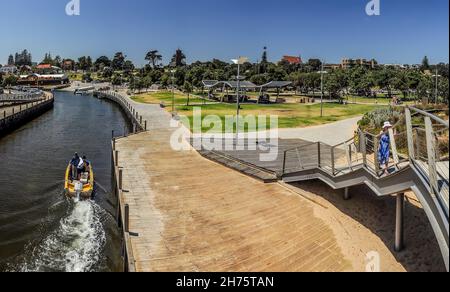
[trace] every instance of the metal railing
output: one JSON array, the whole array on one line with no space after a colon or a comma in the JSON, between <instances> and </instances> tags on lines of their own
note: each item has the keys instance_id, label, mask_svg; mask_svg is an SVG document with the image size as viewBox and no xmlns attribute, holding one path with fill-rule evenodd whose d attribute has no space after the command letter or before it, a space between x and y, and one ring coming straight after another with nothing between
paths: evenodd
<instances>
[{"instance_id":1,"label":"metal railing","mask_svg":"<svg viewBox=\"0 0 450 292\"><path fill-rule=\"evenodd\" d=\"M17 94L1 94L0 97L0 102L4 103L9 102L19 102L34 101L44 97L44 94L41 92L35 92L37 93Z\"/></svg>"},{"instance_id":2,"label":"metal railing","mask_svg":"<svg viewBox=\"0 0 450 292\"><path fill-rule=\"evenodd\" d=\"M448 218L449 215L449 123L438 116L413 107L408 107L405 111L407 133L407 142L410 161L421 173L425 177L432 195L436 197Z\"/></svg>"}]
</instances>

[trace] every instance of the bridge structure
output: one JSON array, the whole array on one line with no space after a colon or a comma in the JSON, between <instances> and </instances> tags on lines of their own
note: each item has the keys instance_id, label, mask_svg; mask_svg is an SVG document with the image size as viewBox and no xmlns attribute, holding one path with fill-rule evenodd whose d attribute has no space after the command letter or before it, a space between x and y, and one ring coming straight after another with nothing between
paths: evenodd
<instances>
[{"instance_id":1,"label":"bridge structure","mask_svg":"<svg viewBox=\"0 0 450 292\"><path fill-rule=\"evenodd\" d=\"M437 116L413 107L406 107L403 119L390 130L392 162L387 171L381 169L377 156L380 136L359 130L354 138L334 146L321 143L310 143L283 151L283 162L279 177L283 182L291 183L318 179L324 182L334 189L343 189L345 198L350 200L349 187L366 184L377 196L397 196L395 250L402 251L404 244L404 214L405 192L412 191L420 202L430 222L439 245L447 271L449 267L449 150L448 141L449 122Z\"/></svg>"}]
</instances>

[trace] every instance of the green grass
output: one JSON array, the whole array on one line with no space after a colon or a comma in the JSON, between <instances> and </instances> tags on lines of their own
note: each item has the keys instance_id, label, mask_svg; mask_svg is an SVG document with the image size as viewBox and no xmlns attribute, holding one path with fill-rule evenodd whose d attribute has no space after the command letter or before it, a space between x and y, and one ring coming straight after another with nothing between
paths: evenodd
<instances>
[{"instance_id":1,"label":"green grass","mask_svg":"<svg viewBox=\"0 0 450 292\"><path fill-rule=\"evenodd\" d=\"M356 101L358 103L367 103L385 105L389 105L392 101L392 99L391 98L383 97L374 98L357 96L356 97L354 96L346 96L345 99L348 97L348 101L351 102L351 103ZM406 104L414 104L414 101L407 101ZM400 95L399 98L402 98Z\"/></svg>"},{"instance_id":2,"label":"green grass","mask_svg":"<svg viewBox=\"0 0 450 292\"><path fill-rule=\"evenodd\" d=\"M295 104L287 104L259 105L255 104L247 105L242 105L241 115L244 117L250 115L258 116L259 115L265 115L268 117L272 115L278 116L278 128L293 128L306 127L325 124L359 116L376 108L378 106L370 105L357 105L351 104L347 105L333 104L324 104L324 116L320 118L320 104L309 105ZM222 132L225 128L225 116L235 116L236 112L236 106L228 104L212 104L198 107L202 109L202 119L209 115L218 116L222 122ZM186 116L189 120L191 127L193 123L193 106L178 106L177 111L180 116ZM209 131L212 127L202 127L202 132Z\"/></svg>"},{"instance_id":3,"label":"green grass","mask_svg":"<svg viewBox=\"0 0 450 292\"><path fill-rule=\"evenodd\" d=\"M168 91L162 91L155 93L144 93L132 96L132 99L137 102L151 104L158 104L163 103L168 106L172 104L173 96L172 92ZM175 95L175 105L186 105L187 101L187 95L182 94L177 92ZM203 103L203 100L199 98L196 98L191 95L190 99L190 103L193 104Z\"/></svg>"}]
</instances>

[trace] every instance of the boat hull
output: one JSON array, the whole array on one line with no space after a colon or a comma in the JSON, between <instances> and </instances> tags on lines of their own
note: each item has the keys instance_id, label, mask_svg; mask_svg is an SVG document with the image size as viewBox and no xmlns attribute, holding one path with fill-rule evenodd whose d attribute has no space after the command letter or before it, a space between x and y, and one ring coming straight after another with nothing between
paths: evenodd
<instances>
[{"instance_id":1,"label":"boat hull","mask_svg":"<svg viewBox=\"0 0 450 292\"><path fill-rule=\"evenodd\" d=\"M92 166L89 166L89 178L88 183L84 184L81 191L79 193L79 197L83 199L90 199L93 197L94 193L94 188L95 184L94 179L94 174L92 168ZM70 198L77 198L78 196L77 192L75 188L76 181L74 181L70 180L71 170L71 166L70 164L67 168L65 178L65 188L64 186L65 195Z\"/></svg>"}]
</instances>

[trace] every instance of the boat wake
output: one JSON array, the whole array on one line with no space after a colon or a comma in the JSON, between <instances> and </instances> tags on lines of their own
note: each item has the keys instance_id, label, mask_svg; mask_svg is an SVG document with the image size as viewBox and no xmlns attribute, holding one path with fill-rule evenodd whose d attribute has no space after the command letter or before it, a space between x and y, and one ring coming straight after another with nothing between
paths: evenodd
<instances>
[{"instance_id":1,"label":"boat wake","mask_svg":"<svg viewBox=\"0 0 450 292\"><path fill-rule=\"evenodd\" d=\"M104 210L93 201L71 201L68 214L61 219L58 227L47 236L29 252L32 255L25 257L31 260L31 262L22 263L18 271L27 272L54 271L77 272L87 272L94 271L96 267L101 260L102 250L106 242L106 237L102 222Z\"/></svg>"}]
</instances>

